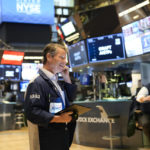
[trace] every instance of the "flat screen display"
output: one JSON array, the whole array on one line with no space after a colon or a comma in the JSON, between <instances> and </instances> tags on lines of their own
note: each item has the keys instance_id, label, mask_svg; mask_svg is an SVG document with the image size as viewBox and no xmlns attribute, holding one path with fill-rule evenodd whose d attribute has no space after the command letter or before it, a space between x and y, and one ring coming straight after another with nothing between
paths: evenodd
<instances>
[{"instance_id":1,"label":"flat screen display","mask_svg":"<svg viewBox=\"0 0 150 150\"><path fill-rule=\"evenodd\" d=\"M10 79L8 80L20 80L21 68L21 66L13 65L3 65L4 67L3 66L3 71L4 79L6 80Z\"/></svg>"},{"instance_id":2,"label":"flat screen display","mask_svg":"<svg viewBox=\"0 0 150 150\"><path fill-rule=\"evenodd\" d=\"M81 85L90 85L91 83L91 76L87 74L81 74L80 77L80 81Z\"/></svg>"},{"instance_id":3,"label":"flat screen display","mask_svg":"<svg viewBox=\"0 0 150 150\"><path fill-rule=\"evenodd\" d=\"M139 25L141 32L141 40L143 53L145 53L150 52L150 17L146 17L146 18L139 20Z\"/></svg>"},{"instance_id":4,"label":"flat screen display","mask_svg":"<svg viewBox=\"0 0 150 150\"><path fill-rule=\"evenodd\" d=\"M54 24L54 1L52 0L1 0L2 6L1 4L2 16L2 22L10 22L23 23L40 24Z\"/></svg>"},{"instance_id":5,"label":"flat screen display","mask_svg":"<svg viewBox=\"0 0 150 150\"><path fill-rule=\"evenodd\" d=\"M118 34L113 34L104 36L96 37L87 39L87 45L89 60L90 63L101 62L114 60L118 60L123 59L125 58L124 43L122 35L122 33L116 33Z\"/></svg>"},{"instance_id":6,"label":"flat screen display","mask_svg":"<svg viewBox=\"0 0 150 150\"><path fill-rule=\"evenodd\" d=\"M142 31L140 28L140 24L139 21L134 22L132 23L122 27L122 31L124 36L125 45L125 49L126 51L127 57L130 57L139 55L143 54L142 45L141 39Z\"/></svg>"},{"instance_id":7,"label":"flat screen display","mask_svg":"<svg viewBox=\"0 0 150 150\"><path fill-rule=\"evenodd\" d=\"M65 37L75 32L76 30L72 22L70 21L61 26L61 28L65 36Z\"/></svg>"},{"instance_id":8,"label":"flat screen display","mask_svg":"<svg viewBox=\"0 0 150 150\"><path fill-rule=\"evenodd\" d=\"M58 24L57 28L56 26L57 30L57 31L60 37L69 45L70 45L72 44L74 40L78 39L79 42L80 37L80 33L78 32L78 28L77 23L73 17L72 16L68 18L62 22Z\"/></svg>"},{"instance_id":9,"label":"flat screen display","mask_svg":"<svg viewBox=\"0 0 150 150\"><path fill-rule=\"evenodd\" d=\"M88 63L88 61L86 49L85 43L84 41L80 41L80 42L73 44L69 46L68 45L69 52L69 56L70 64L72 68L75 67L82 65L84 65Z\"/></svg>"},{"instance_id":10,"label":"flat screen display","mask_svg":"<svg viewBox=\"0 0 150 150\"><path fill-rule=\"evenodd\" d=\"M29 81L21 81L20 84L20 92L25 92L29 83Z\"/></svg>"},{"instance_id":11,"label":"flat screen display","mask_svg":"<svg viewBox=\"0 0 150 150\"><path fill-rule=\"evenodd\" d=\"M22 63L22 73L21 71L22 80L30 80L34 78L37 74L39 69L40 68L44 65L40 64L32 63Z\"/></svg>"}]
</instances>

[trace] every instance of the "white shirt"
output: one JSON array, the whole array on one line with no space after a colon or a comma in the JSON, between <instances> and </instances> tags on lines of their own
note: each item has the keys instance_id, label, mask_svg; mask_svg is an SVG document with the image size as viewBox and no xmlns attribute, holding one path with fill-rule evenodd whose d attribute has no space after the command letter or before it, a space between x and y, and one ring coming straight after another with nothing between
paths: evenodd
<instances>
[{"instance_id":1,"label":"white shirt","mask_svg":"<svg viewBox=\"0 0 150 150\"><path fill-rule=\"evenodd\" d=\"M58 81L58 80L57 76L52 73L44 68L41 68L41 69L46 75L53 83L56 87L60 93L63 100L64 105L65 107L65 98L64 91L62 91L62 90L57 81Z\"/></svg>"},{"instance_id":2,"label":"white shirt","mask_svg":"<svg viewBox=\"0 0 150 150\"><path fill-rule=\"evenodd\" d=\"M142 87L140 91L139 91L137 95L136 99L139 103L139 101L141 97L145 97L149 95L149 92L147 88L146 87Z\"/></svg>"}]
</instances>

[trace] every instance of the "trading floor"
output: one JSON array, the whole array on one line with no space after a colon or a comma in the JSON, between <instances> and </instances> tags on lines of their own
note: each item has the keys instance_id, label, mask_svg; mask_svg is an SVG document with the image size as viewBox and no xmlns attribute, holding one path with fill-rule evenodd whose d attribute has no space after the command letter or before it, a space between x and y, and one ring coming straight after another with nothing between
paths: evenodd
<instances>
[{"instance_id":1,"label":"trading floor","mask_svg":"<svg viewBox=\"0 0 150 150\"><path fill-rule=\"evenodd\" d=\"M1 131L0 134L0 150L11 150L9 149L14 150L29 150L29 148L28 133L27 128L23 128L19 130L13 130ZM73 144L72 145L72 146L70 150L107 150L109 149L100 148L90 147L84 146ZM150 150L150 149L139 148L138 150Z\"/></svg>"}]
</instances>

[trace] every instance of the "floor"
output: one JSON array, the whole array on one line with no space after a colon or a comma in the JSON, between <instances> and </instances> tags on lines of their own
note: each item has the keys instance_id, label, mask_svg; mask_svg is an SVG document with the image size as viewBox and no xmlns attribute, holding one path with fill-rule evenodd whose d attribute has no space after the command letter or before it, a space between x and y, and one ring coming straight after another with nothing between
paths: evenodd
<instances>
[{"instance_id":1,"label":"floor","mask_svg":"<svg viewBox=\"0 0 150 150\"><path fill-rule=\"evenodd\" d=\"M0 150L11 150L9 149L14 150L29 150L28 134L27 129L28 128L23 128L19 130L12 130L4 131L0 131ZM107 150L107 149L91 147L83 146L75 144L72 144L72 146L70 150ZM150 149L139 148L138 150L150 150Z\"/></svg>"}]
</instances>

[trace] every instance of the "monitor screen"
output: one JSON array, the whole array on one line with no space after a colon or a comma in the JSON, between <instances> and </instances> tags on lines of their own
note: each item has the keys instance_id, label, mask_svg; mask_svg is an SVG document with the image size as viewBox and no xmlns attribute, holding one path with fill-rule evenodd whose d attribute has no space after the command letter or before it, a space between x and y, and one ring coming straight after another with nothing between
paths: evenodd
<instances>
[{"instance_id":1,"label":"monitor screen","mask_svg":"<svg viewBox=\"0 0 150 150\"><path fill-rule=\"evenodd\" d=\"M79 34L77 23L73 17L74 16L72 16L68 18L62 22L58 24L57 28L56 26L57 30L57 31L60 37L69 45L70 45L74 42L73 41L78 39L79 42L80 36L80 32Z\"/></svg>"},{"instance_id":2,"label":"monitor screen","mask_svg":"<svg viewBox=\"0 0 150 150\"><path fill-rule=\"evenodd\" d=\"M125 43L125 48L127 56L128 57L136 56L139 55L143 54L142 45L141 39L142 31L140 28L140 23L141 22L137 21L135 22L134 22L130 24L123 26L122 29L123 34Z\"/></svg>"},{"instance_id":3,"label":"monitor screen","mask_svg":"<svg viewBox=\"0 0 150 150\"><path fill-rule=\"evenodd\" d=\"M84 41L80 41L80 42L73 44L69 46L68 45L69 53L69 58L71 67L74 67L87 64L88 62L86 48L85 43Z\"/></svg>"},{"instance_id":4,"label":"monitor screen","mask_svg":"<svg viewBox=\"0 0 150 150\"><path fill-rule=\"evenodd\" d=\"M66 23L61 26L61 28L65 36L65 37L75 32L76 30L72 22L70 21Z\"/></svg>"},{"instance_id":5,"label":"monitor screen","mask_svg":"<svg viewBox=\"0 0 150 150\"><path fill-rule=\"evenodd\" d=\"M15 65L2 65L4 66L3 70L4 69L3 71L4 79L9 80L7 79L12 80L20 80L21 68L21 66Z\"/></svg>"},{"instance_id":6,"label":"monitor screen","mask_svg":"<svg viewBox=\"0 0 150 150\"><path fill-rule=\"evenodd\" d=\"M146 17L146 18L139 20L139 25L141 32L141 37L142 47L143 53L145 53L150 52L150 17Z\"/></svg>"},{"instance_id":7,"label":"monitor screen","mask_svg":"<svg viewBox=\"0 0 150 150\"><path fill-rule=\"evenodd\" d=\"M30 80L34 78L37 74L39 69L40 68L44 65L41 64L31 63L22 63L22 70L21 74L22 76L22 80Z\"/></svg>"},{"instance_id":8,"label":"monitor screen","mask_svg":"<svg viewBox=\"0 0 150 150\"><path fill-rule=\"evenodd\" d=\"M85 74L81 74L80 77L80 81L81 85L90 85L91 83L91 76L89 74L83 73Z\"/></svg>"},{"instance_id":9,"label":"monitor screen","mask_svg":"<svg viewBox=\"0 0 150 150\"><path fill-rule=\"evenodd\" d=\"M54 24L54 4L53 0L9 0L9 3L8 0L0 0L2 1L1 4L2 22L10 22L23 23L40 24Z\"/></svg>"},{"instance_id":10,"label":"monitor screen","mask_svg":"<svg viewBox=\"0 0 150 150\"><path fill-rule=\"evenodd\" d=\"M20 84L20 92L25 92L27 87L29 83L29 81L21 81Z\"/></svg>"},{"instance_id":11,"label":"monitor screen","mask_svg":"<svg viewBox=\"0 0 150 150\"><path fill-rule=\"evenodd\" d=\"M124 59L125 57L124 46L123 42L124 43L122 36L122 33L116 33L118 34L113 34L104 36L96 37L87 39L87 45L89 60L90 63L101 62L106 61L117 60Z\"/></svg>"}]
</instances>

